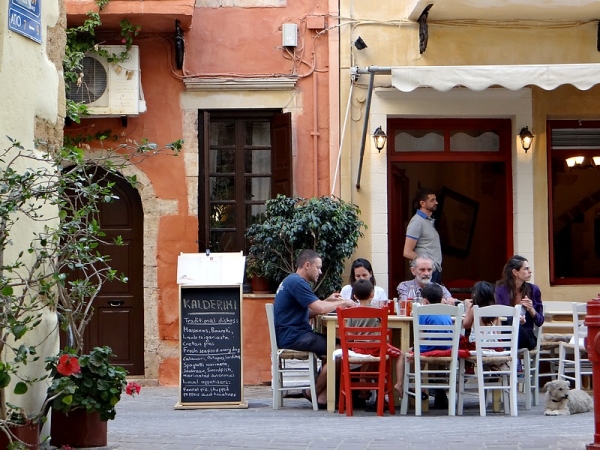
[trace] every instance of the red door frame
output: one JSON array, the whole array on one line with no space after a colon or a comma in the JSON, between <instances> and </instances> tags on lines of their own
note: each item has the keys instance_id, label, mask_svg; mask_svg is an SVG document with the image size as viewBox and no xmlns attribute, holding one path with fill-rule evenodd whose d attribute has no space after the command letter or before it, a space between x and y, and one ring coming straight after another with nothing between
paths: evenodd
<instances>
[{"instance_id":1,"label":"red door frame","mask_svg":"<svg viewBox=\"0 0 600 450\"><path fill-rule=\"evenodd\" d=\"M402 214L397 207L401 202L394 187L394 178L392 174L395 169L394 164L400 162L500 162L505 164L506 168L506 210L507 223L506 250L507 259L514 253L513 226L512 177L512 148L514 140L512 134L512 124L510 119L458 119L406 118L388 118L387 123L388 144L387 148L388 190L388 230L403 230L400 232L388 233L388 287L391 293L398 270L403 270L403 259L402 252L405 236L403 226L398 227L398 223L404 224L403 220L398 221L397 217ZM395 152L395 139L396 131L401 129L444 130L444 150L435 152ZM468 130L484 130L495 131L500 139L500 152L450 152L450 131L455 129Z\"/></svg>"}]
</instances>

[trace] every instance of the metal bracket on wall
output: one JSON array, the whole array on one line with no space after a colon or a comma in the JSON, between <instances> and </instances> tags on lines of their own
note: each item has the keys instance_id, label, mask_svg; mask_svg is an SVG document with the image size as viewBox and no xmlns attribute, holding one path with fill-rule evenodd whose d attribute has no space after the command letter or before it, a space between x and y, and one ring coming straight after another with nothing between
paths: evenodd
<instances>
[{"instance_id":1,"label":"metal bracket on wall","mask_svg":"<svg viewBox=\"0 0 600 450\"><path fill-rule=\"evenodd\" d=\"M427 47L428 41L428 27L427 20L429 11L434 4L429 4L423 11L417 20L419 24L419 48L420 54L424 53Z\"/></svg>"}]
</instances>

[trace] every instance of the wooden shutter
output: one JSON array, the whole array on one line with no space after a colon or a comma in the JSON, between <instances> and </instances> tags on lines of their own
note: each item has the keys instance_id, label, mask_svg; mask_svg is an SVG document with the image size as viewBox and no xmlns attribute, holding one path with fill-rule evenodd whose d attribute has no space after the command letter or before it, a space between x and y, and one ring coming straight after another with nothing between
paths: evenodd
<instances>
[{"instance_id":1,"label":"wooden shutter","mask_svg":"<svg viewBox=\"0 0 600 450\"><path fill-rule=\"evenodd\" d=\"M279 194L291 196L293 188L292 167L291 122L291 114L291 112L274 115L271 120L271 153L272 167L271 194L274 199Z\"/></svg>"}]
</instances>

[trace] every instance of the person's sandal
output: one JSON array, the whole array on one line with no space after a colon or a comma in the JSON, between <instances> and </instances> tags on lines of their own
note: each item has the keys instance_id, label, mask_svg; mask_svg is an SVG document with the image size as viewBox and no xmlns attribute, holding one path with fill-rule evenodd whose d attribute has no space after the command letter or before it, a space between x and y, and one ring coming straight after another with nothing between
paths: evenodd
<instances>
[{"instance_id":1,"label":"person's sandal","mask_svg":"<svg viewBox=\"0 0 600 450\"><path fill-rule=\"evenodd\" d=\"M302 396L307 400L312 403L312 400L308 390L302 390ZM318 403L317 401L318 409L321 410L326 410L327 408L327 404L325 403Z\"/></svg>"}]
</instances>

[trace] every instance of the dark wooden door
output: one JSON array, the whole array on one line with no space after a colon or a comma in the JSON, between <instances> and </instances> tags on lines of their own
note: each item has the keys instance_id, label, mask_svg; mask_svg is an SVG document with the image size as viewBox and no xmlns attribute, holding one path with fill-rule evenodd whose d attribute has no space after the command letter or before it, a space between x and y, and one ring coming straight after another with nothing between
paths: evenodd
<instances>
[{"instance_id":1,"label":"dark wooden door","mask_svg":"<svg viewBox=\"0 0 600 450\"><path fill-rule=\"evenodd\" d=\"M110 266L128 277L128 283L117 282L106 282L99 296L94 303L94 315L86 330L85 349L105 345L110 346L116 356L111 362L127 369L130 375L144 375L144 333L143 320L144 316L143 267L143 212L139 193L125 180L115 177L110 179L115 182L114 193L119 197L114 202L102 205L100 213L101 228L106 234L106 241L111 242L120 235L124 245L104 245L99 250L102 254L111 256Z\"/></svg>"}]
</instances>

